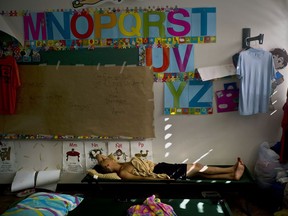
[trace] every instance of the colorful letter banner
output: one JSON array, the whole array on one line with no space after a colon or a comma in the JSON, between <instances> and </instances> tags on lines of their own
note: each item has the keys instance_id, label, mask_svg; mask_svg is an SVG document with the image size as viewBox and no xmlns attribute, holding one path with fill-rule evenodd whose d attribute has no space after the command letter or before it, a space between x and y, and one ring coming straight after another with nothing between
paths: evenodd
<instances>
[{"instance_id":1,"label":"colorful letter banner","mask_svg":"<svg viewBox=\"0 0 288 216\"><path fill-rule=\"evenodd\" d=\"M158 73L165 72L183 72L194 71L194 53L193 44L190 44L186 45L180 45L176 47L172 48L152 48L150 47L146 48L146 66L152 67L153 71Z\"/></svg>"},{"instance_id":2,"label":"colorful letter banner","mask_svg":"<svg viewBox=\"0 0 288 216\"><path fill-rule=\"evenodd\" d=\"M154 73L155 81L169 82L172 81L184 81L190 79L196 79L200 78L194 71L194 44L182 44L178 46L171 48L166 48L162 47L158 48L148 47L142 47L139 50L139 65L151 67Z\"/></svg>"},{"instance_id":3,"label":"colorful letter banner","mask_svg":"<svg viewBox=\"0 0 288 216\"><path fill-rule=\"evenodd\" d=\"M187 114L193 114L197 115L204 114L213 114L213 88L212 81L205 81L205 82L197 80L191 80L187 81L164 82L164 115Z\"/></svg>"},{"instance_id":4,"label":"colorful letter banner","mask_svg":"<svg viewBox=\"0 0 288 216\"><path fill-rule=\"evenodd\" d=\"M50 46L61 46L65 47L78 46L90 47L97 46L111 46L117 48L122 48L137 47L141 45L152 45L158 47L164 44L199 43L208 43L216 41L216 8L164 8L157 10L140 9L134 10L111 10L107 11L90 9L78 11L62 11L50 12L28 13L24 15L24 38L26 45L34 47L40 47L49 43Z\"/></svg>"}]
</instances>

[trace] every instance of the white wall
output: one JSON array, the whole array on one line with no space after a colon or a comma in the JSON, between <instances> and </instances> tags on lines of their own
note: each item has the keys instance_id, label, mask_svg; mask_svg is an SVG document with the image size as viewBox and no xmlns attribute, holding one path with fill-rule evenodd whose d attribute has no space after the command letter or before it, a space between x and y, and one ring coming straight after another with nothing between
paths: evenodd
<instances>
[{"instance_id":1,"label":"white wall","mask_svg":"<svg viewBox=\"0 0 288 216\"><path fill-rule=\"evenodd\" d=\"M255 162L259 145L265 140L272 144L280 140L281 132L282 107L286 101L287 80L277 88L277 92L273 97L273 101L278 100L274 106L277 111L274 115L266 114L259 114L251 116L240 116L237 112L217 113L215 106L213 115L163 116L163 83L154 83L155 105L154 115L155 119L156 137L153 141L153 161L182 162L188 158L188 162L193 162L206 153L211 152L199 162L206 164L233 164L239 155L252 171ZM288 31L288 8L286 0L219 0L215 1L209 0L152 0L135 1L126 0L119 7L146 6L159 6L198 7L217 7L217 42L212 44L195 44L195 67L214 66L232 63L232 55L241 50L242 40L242 28L251 28L251 36L256 36L260 33L264 34L264 44L260 46L267 50L278 47L288 49L287 45ZM32 169L57 168L61 167L62 154L61 142L25 141L25 143L16 140L16 150L18 161L18 166ZM40 1L34 0L12 0L8 1L0 1L0 10L17 10L26 9L38 11L61 8L71 8L71 1L44 0ZM61 182L79 182L84 174L62 175ZM224 82L235 81L236 78L214 80L214 91L222 88ZM1 175L0 183L11 182L14 175ZM101 7L114 7L113 3L107 3ZM287 68L280 71L286 78L287 74ZM168 123L172 125L166 132L165 127ZM165 134L172 134L169 139L165 139ZM42 160L38 158L39 153L43 155ZM252 42L252 46L259 46Z\"/></svg>"}]
</instances>

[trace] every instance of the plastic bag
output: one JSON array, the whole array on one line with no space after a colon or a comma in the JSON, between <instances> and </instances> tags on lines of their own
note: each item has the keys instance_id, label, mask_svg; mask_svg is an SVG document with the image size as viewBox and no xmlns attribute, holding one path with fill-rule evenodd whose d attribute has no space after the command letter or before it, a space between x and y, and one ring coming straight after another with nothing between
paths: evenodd
<instances>
[{"instance_id":1,"label":"plastic bag","mask_svg":"<svg viewBox=\"0 0 288 216\"><path fill-rule=\"evenodd\" d=\"M260 146L257 160L254 168L255 178L257 182L260 187L267 188L271 186L276 180L277 174L278 172L283 170L282 166L279 161L280 156L274 151L269 146L268 142L263 142Z\"/></svg>"}]
</instances>

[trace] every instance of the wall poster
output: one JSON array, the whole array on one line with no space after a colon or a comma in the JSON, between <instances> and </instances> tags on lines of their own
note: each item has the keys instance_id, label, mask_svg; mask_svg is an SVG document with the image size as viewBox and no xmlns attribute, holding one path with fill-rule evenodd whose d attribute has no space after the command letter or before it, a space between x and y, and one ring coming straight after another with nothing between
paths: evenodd
<instances>
[{"instance_id":1,"label":"wall poster","mask_svg":"<svg viewBox=\"0 0 288 216\"><path fill-rule=\"evenodd\" d=\"M84 168L85 162L84 146L83 142L68 141L64 141L63 144L63 170L64 172L75 173L80 173L84 172L85 166Z\"/></svg>"},{"instance_id":2,"label":"wall poster","mask_svg":"<svg viewBox=\"0 0 288 216\"><path fill-rule=\"evenodd\" d=\"M0 173L14 173L16 170L16 159L14 146L14 142L8 141L0 141Z\"/></svg>"},{"instance_id":3,"label":"wall poster","mask_svg":"<svg viewBox=\"0 0 288 216\"><path fill-rule=\"evenodd\" d=\"M205 81L205 82L197 80L191 80L187 81L179 82L181 81L169 82L164 82L164 115L187 114L193 114L197 115L204 114L213 114L213 88L212 81Z\"/></svg>"},{"instance_id":4,"label":"wall poster","mask_svg":"<svg viewBox=\"0 0 288 216\"><path fill-rule=\"evenodd\" d=\"M102 141L85 141L84 143L85 151L86 165L86 169L90 169L94 167L98 162L96 158L96 155L99 154L107 155L107 147L106 142Z\"/></svg>"}]
</instances>

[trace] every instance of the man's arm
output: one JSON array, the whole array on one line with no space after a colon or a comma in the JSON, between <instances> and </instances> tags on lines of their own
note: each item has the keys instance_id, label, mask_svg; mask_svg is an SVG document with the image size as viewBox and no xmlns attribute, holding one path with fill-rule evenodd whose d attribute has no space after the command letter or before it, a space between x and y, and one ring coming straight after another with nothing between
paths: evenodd
<instances>
[{"instance_id":1,"label":"man's arm","mask_svg":"<svg viewBox=\"0 0 288 216\"><path fill-rule=\"evenodd\" d=\"M97 154L96 157L97 160L99 164L108 157L106 156L101 154Z\"/></svg>"}]
</instances>

